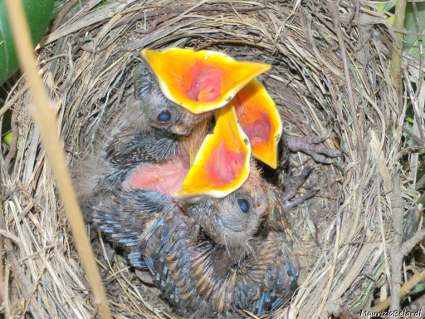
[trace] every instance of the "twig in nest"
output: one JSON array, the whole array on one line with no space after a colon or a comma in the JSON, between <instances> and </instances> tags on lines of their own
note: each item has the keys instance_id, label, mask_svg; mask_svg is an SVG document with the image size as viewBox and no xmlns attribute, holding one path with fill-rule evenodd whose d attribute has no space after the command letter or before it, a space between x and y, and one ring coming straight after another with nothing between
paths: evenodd
<instances>
[{"instance_id":1,"label":"twig in nest","mask_svg":"<svg viewBox=\"0 0 425 319\"><path fill-rule=\"evenodd\" d=\"M399 249L398 256L402 262L403 257L410 253L413 248L421 241L425 238L425 229L421 229L412 237L401 245ZM416 274L403 284L403 285L398 291L398 299L397 303L400 304L400 300L406 297L413 288L420 282L425 280L425 270L423 272ZM395 299L393 288L392 291L392 296L371 308L371 311L376 312L383 311L389 307L391 301L391 309L393 309L393 299ZM401 268L398 273L401 280ZM393 273L393 277L392 284L394 281L394 271Z\"/></svg>"},{"instance_id":2,"label":"twig in nest","mask_svg":"<svg viewBox=\"0 0 425 319\"><path fill-rule=\"evenodd\" d=\"M328 1L328 7L329 11L333 19L335 31L338 41L341 53L341 56L344 68L344 72L347 89L349 107L354 127L354 131L359 132L358 141L359 148L360 148L364 140L362 135L362 131L359 127L357 111L355 104L355 102L351 77L350 70L347 57L347 52L345 44L343 35L341 29L340 19L338 9L339 11L339 1ZM363 150L359 149L360 155L362 158L364 154Z\"/></svg>"},{"instance_id":3,"label":"twig in nest","mask_svg":"<svg viewBox=\"0 0 425 319\"><path fill-rule=\"evenodd\" d=\"M35 107L31 107L32 115L36 123L40 129L40 133L50 165L56 177L59 191L63 200L65 211L69 220L77 250L79 254L81 262L85 270L95 298L95 304L98 306L100 317L104 319L108 319L112 318L107 302L105 291L96 263L93 252L86 234L83 219L71 181L70 175L66 165L65 156L58 137L56 121L51 107L48 107L51 103L38 71L33 53L29 29L24 12L22 2L14 0L6 0L7 8L10 18L14 39L16 43L17 53L20 63L32 92L32 97Z\"/></svg>"},{"instance_id":4,"label":"twig in nest","mask_svg":"<svg viewBox=\"0 0 425 319\"><path fill-rule=\"evenodd\" d=\"M396 172L393 181L392 206L392 219L393 223L394 235L393 241L391 247L391 305L390 310L398 310L400 307L400 287L402 280L401 275L401 271L403 259L403 256L400 251L401 250L401 246L403 230L403 211L401 205L400 176Z\"/></svg>"},{"instance_id":5,"label":"twig in nest","mask_svg":"<svg viewBox=\"0 0 425 319\"><path fill-rule=\"evenodd\" d=\"M391 63L390 70L392 79L393 79L397 94L401 99L401 55L403 43L403 38L404 34L400 32L395 34L395 41L392 50ZM395 29L400 29L398 30L404 29L404 25L406 9L406 0L400 0L396 2L395 17L395 21L393 27Z\"/></svg>"},{"instance_id":6,"label":"twig in nest","mask_svg":"<svg viewBox=\"0 0 425 319\"><path fill-rule=\"evenodd\" d=\"M59 28L59 27L63 22L63 21L66 16L72 9L77 3L78 5L79 0L71 0L67 2L66 2L61 9L57 15L53 23L52 24L51 30L55 30Z\"/></svg>"},{"instance_id":7,"label":"twig in nest","mask_svg":"<svg viewBox=\"0 0 425 319\"><path fill-rule=\"evenodd\" d=\"M425 175L423 175L416 183L415 189L417 190L421 190L425 185Z\"/></svg>"},{"instance_id":8,"label":"twig in nest","mask_svg":"<svg viewBox=\"0 0 425 319\"><path fill-rule=\"evenodd\" d=\"M198 50L203 50L211 46L216 45L220 45L227 44L232 45L249 46L256 47L261 49L265 49L268 48L260 43L256 43L248 41L242 40L234 40L228 39L230 40L221 39L223 40L211 40L207 42L196 48Z\"/></svg>"},{"instance_id":9,"label":"twig in nest","mask_svg":"<svg viewBox=\"0 0 425 319\"><path fill-rule=\"evenodd\" d=\"M425 229L422 229L417 232L416 233L415 235L405 242L403 244L401 247L401 249L400 254L402 254L404 256L408 255L417 244L422 241L425 237Z\"/></svg>"},{"instance_id":10,"label":"twig in nest","mask_svg":"<svg viewBox=\"0 0 425 319\"><path fill-rule=\"evenodd\" d=\"M414 134L418 132L419 132L419 138L420 142L418 144L422 146L425 144L425 127L424 120L422 115L423 109L424 108L419 105L419 102L417 96L414 91L412 85L407 76L407 72L406 71L405 76L407 80L405 81L406 85L407 92L410 98L411 103L414 114L414 119L416 127L416 130L414 130ZM418 92L421 90L420 86L419 88L418 86Z\"/></svg>"},{"instance_id":11,"label":"twig in nest","mask_svg":"<svg viewBox=\"0 0 425 319\"><path fill-rule=\"evenodd\" d=\"M417 35L417 39L419 48L419 70L422 70L423 66L423 37L421 34L421 22L418 15L419 13L417 7L417 5L415 1L411 1L411 5L413 9L413 12L415 20L415 27ZM422 72L418 72L418 80L417 85L418 89L416 93L416 98L418 98L421 90L419 89L422 87L423 79Z\"/></svg>"},{"instance_id":12,"label":"twig in nest","mask_svg":"<svg viewBox=\"0 0 425 319\"><path fill-rule=\"evenodd\" d=\"M4 246L0 241L0 252L1 250L0 257L0 305L4 304L5 302L5 297L8 292L6 280L6 278L9 279L3 274L5 274L7 270L5 269L4 270L3 264L5 264L5 268L7 268L8 266L3 260L5 256L4 251Z\"/></svg>"},{"instance_id":13,"label":"twig in nest","mask_svg":"<svg viewBox=\"0 0 425 319\"><path fill-rule=\"evenodd\" d=\"M421 272L414 275L407 281L403 285L400 290L400 298L402 298L406 297L411 290L419 283L425 280L425 270ZM378 312L382 311L386 309L390 306L390 298L385 299L385 300L371 308L372 313L373 312Z\"/></svg>"},{"instance_id":14,"label":"twig in nest","mask_svg":"<svg viewBox=\"0 0 425 319\"><path fill-rule=\"evenodd\" d=\"M325 57L321 54L315 43L315 41L313 37L312 26L312 19L311 14L306 11L308 10L304 10L303 18L305 19L306 28L305 30L306 36L311 45L312 48L315 55L317 59L321 62L330 70L337 76L340 78L343 78L343 75L341 71L334 65L333 65L331 61L327 61Z\"/></svg>"},{"instance_id":15,"label":"twig in nest","mask_svg":"<svg viewBox=\"0 0 425 319\"><path fill-rule=\"evenodd\" d=\"M2 289L3 289L2 303L4 304L5 311L4 311L6 318L10 318L10 311L9 292L9 285L8 283L10 279L9 280L10 273L10 269L8 264L5 265L4 276L4 284Z\"/></svg>"}]
</instances>

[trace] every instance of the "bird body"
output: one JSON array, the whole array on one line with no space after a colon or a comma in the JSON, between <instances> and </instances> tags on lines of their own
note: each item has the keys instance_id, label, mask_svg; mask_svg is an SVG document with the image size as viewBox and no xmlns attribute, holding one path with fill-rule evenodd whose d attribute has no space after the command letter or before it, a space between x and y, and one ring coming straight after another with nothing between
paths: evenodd
<instances>
[{"instance_id":1,"label":"bird body","mask_svg":"<svg viewBox=\"0 0 425 319\"><path fill-rule=\"evenodd\" d=\"M251 231L237 229L233 235L248 237L243 250L237 250L235 243L227 245L232 237L231 230L225 229L229 237L225 244L218 243L213 239L224 226L213 219L206 219L200 223L193 209L199 209L198 204L190 204L182 207L170 197L156 192L152 193L140 190L131 191L111 191L107 201L92 207L95 222L104 235L116 244L129 250L128 258L131 264L138 268L147 268L153 276L156 286L161 290L163 297L171 303L179 313L186 315L197 313L199 317L211 313L217 314L232 311L247 310L260 315L272 310L287 302L296 287L297 269L296 258L292 255L290 245L283 232L269 231L260 227L269 210L274 208L265 206L257 215L257 227L252 227ZM228 211L216 209L211 212L204 211L207 215L226 220ZM246 218L245 213L241 211L241 222ZM237 225L236 217L232 220ZM225 198L220 201L232 200ZM254 220L256 216L249 216ZM229 206L227 202L224 207Z\"/></svg>"},{"instance_id":2,"label":"bird body","mask_svg":"<svg viewBox=\"0 0 425 319\"><path fill-rule=\"evenodd\" d=\"M104 152L107 156L103 158L112 168L112 173L97 184L96 189L85 203L85 209L92 223L109 241L123 250L130 264L134 267L149 270L153 276L155 283L161 290L164 297L181 313L187 314L202 311L206 313L223 313L244 309L259 314L265 313L288 301L296 285L297 272L296 259L290 253L290 246L283 233L271 232L261 229L262 225L266 225L268 217L280 212L277 189L265 182L253 163L249 178L240 189L221 199L204 196L180 200L174 199L168 194L137 187L129 181L145 166L154 164L142 162L134 166L126 162L117 175L113 167L124 162L113 160L114 152ZM190 138L184 138L178 143L174 154L188 160L204 134L206 130L202 127L194 130ZM159 161L155 172L165 171L171 159L167 159L164 168Z\"/></svg>"},{"instance_id":3,"label":"bird body","mask_svg":"<svg viewBox=\"0 0 425 319\"><path fill-rule=\"evenodd\" d=\"M96 186L84 196L83 206L89 220L107 239L122 250L133 267L149 270L162 294L181 314L197 313L201 310L205 313L223 313L245 309L261 314L287 302L296 285L297 269L295 257L289 254L290 246L283 233L259 231L276 203L269 192L277 190L263 180L253 162L250 176L241 188L222 199L200 196L180 200L170 197L171 190L165 186L165 190L156 187L154 182L147 186L145 178L150 179L151 175L161 175L165 178L156 182L160 186L172 176L179 179L173 171L188 167L207 132L208 120L196 124L190 136L179 136L157 128L146 129L132 110L125 114L121 114L118 127L92 162L97 167L105 169L97 179ZM137 108L138 101L134 101L133 109Z\"/></svg>"},{"instance_id":4,"label":"bird body","mask_svg":"<svg viewBox=\"0 0 425 319\"><path fill-rule=\"evenodd\" d=\"M211 113L194 115L165 98L148 67L142 63L137 68L135 79L135 97L121 114L112 123L106 139L81 171L80 180L90 180L80 183L80 200L87 219L112 243L123 251L131 266L150 271L156 284L166 299L182 314L209 313L217 314L247 310L259 315L272 310L288 301L296 287L297 263L284 232L285 225L284 214L287 203L297 192L289 188L284 192L266 182L253 161L248 179L239 189L220 199L202 195L188 198L173 198L172 194L180 187L197 151L208 131L212 118ZM300 187L309 174L304 174L294 189Z\"/></svg>"},{"instance_id":5,"label":"bird body","mask_svg":"<svg viewBox=\"0 0 425 319\"><path fill-rule=\"evenodd\" d=\"M156 231L156 241L151 238L145 248L146 262L153 273L156 284L162 291L165 298L176 307L177 311L184 315L196 313L198 317L210 314L227 313L231 311L246 310L258 315L271 311L288 301L296 287L297 265L285 237L282 233L270 232L264 237L260 236L251 239L251 250L235 261L225 248L210 241L196 238L192 235L194 225L194 221L180 212L176 211L164 215L165 222Z\"/></svg>"}]
</instances>

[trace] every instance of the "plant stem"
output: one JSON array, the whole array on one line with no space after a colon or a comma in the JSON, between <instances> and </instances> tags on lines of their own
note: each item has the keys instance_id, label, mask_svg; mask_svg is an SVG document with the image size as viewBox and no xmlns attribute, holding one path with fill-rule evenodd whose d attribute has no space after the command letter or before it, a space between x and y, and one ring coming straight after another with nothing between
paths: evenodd
<instances>
[{"instance_id":1,"label":"plant stem","mask_svg":"<svg viewBox=\"0 0 425 319\"><path fill-rule=\"evenodd\" d=\"M81 263L87 275L88 281L93 291L95 302L98 308L100 318L105 319L112 319L111 315L107 302L105 290L97 267L95 258L89 241L85 231L85 227L80 208L78 204L76 195L73 188L69 171L68 171L64 152L58 137L57 126L53 107L51 107L51 102L42 82L33 52L29 29L25 16L21 0L6 0L7 7L17 50L16 50L19 60L32 94L32 98L34 106L30 107L33 118L40 130L41 137L50 165L57 180L57 184L71 228L74 240Z\"/></svg>"},{"instance_id":2,"label":"plant stem","mask_svg":"<svg viewBox=\"0 0 425 319\"><path fill-rule=\"evenodd\" d=\"M395 35L395 40L394 45L392 49L392 53L390 69L391 74L394 84L396 91L400 99L402 98L401 89L401 60L403 44L404 34L403 32L397 32ZM395 13L395 20L393 28L396 30L403 30L404 26L406 11L406 0L398 0L396 4Z\"/></svg>"}]
</instances>

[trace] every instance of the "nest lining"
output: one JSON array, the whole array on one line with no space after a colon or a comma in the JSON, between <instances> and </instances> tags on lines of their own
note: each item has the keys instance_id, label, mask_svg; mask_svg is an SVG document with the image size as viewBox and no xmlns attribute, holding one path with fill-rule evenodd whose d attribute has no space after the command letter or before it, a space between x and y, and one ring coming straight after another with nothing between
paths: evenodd
<instances>
[{"instance_id":1,"label":"nest lining","mask_svg":"<svg viewBox=\"0 0 425 319\"><path fill-rule=\"evenodd\" d=\"M308 182L322 190L316 198L288 213L296 250L301 264L300 286L289 306L272 314L272 318L284 318L287 312L300 318L309 318L318 313L323 316L347 310L355 312L368 307L378 279L388 271L388 257L384 250L391 235L391 199L388 195L394 173L398 171L398 153L401 148L401 129L405 110L399 110L389 76L387 45L391 44L391 36L371 8L353 6L351 1L341 1L338 8L321 1L286 3L279 1L179 1L147 1L119 2L97 5L99 1L90 1L78 11L70 13L66 21L50 34L38 51L44 79L52 99L56 102L59 125L70 164L74 166L92 150L100 128L107 126L110 118L122 109L133 92L132 74L139 52L143 47L158 48L174 46L219 50L241 59L271 63L274 67L262 79L278 106L283 118L285 132L291 135L314 135L329 136L328 145L344 150L344 157L334 166L315 165L315 171ZM0 226L4 233L5 269L8 285L5 307L6 314L21 317L28 313L35 318L91 318L95 312L86 281L78 260L55 187L54 179L46 161L37 130L31 122L27 108L31 98L22 80L11 93L4 107L15 111L14 129L16 146L12 159L0 157L0 168L3 198L1 207ZM172 311L158 296L158 291L143 283L150 280L142 273L130 271L121 257L115 254L96 234L92 234L99 264L114 314L119 318L176 318ZM295 154L290 157L294 172L314 163L306 155ZM406 203L413 202L413 195L402 189ZM406 182L409 173L406 169L401 175ZM377 279L372 285L370 278Z\"/></svg>"}]
</instances>

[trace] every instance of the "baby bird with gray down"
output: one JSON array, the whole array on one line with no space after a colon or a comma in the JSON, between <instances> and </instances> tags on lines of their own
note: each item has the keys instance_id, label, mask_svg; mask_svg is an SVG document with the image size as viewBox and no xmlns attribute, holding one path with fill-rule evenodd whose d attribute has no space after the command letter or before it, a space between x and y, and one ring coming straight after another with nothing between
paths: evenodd
<instances>
[{"instance_id":1,"label":"baby bird with gray down","mask_svg":"<svg viewBox=\"0 0 425 319\"><path fill-rule=\"evenodd\" d=\"M279 190L263 181L253 162L250 176L241 188L221 200L204 196L179 201L162 192L143 189L133 182L133 177L153 164L144 162L130 169L125 167L120 168L118 176L111 161L107 157L95 160L98 166L109 167L110 174L98 181L94 192L84 201L85 211L91 221L109 241L125 251L131 265L137 268L148 268L165 297L182 314L198 313L224 313L241 309L250 309L253 313L261 314L274 308L288 300L296 286L297 268L295 259L290 253L290 246L282 232L267 230L270 223L276 230L278 223L271 220L277 216L283 218ZM194 130L189 141L180 141L177 158L188 158L190 152L197 148L192 144L199 144L197 136L206 136L202 127ZM175 170L166 160L164 166L156 164L156 171L168 176L166 169ZM219 292L224 290L228 291L223 295Z\"/></svg>"},{"instance_id":2,"label":"baby bird with gray down","mask_svg":"<svg viewBox=\"0 0 425 319\"><path fill-rule=\"evenodd\" d=\"M268 224L273 224L276 230L278 222L271 219L283 213L277 190L265 182L254 169L247 181L240 189L222 199L215 199L204 197L184 203L174 200L169 196L156 192L148 192L140 189L128 190L111 190L106 200L103 196L92 202L91 213L103 234L113 242L124 248L131 249L129 257L130 263L136 267L145 267L152 273L155 283L162 292L163 297L173 305L179 313L186 315L193 314L204 317L208 314L218 315L241 310L248 310L259 315L266 313L287 302L296 287L297 269L296 259L291 252L290 244L282 231L274 230Z\"/></svg>"},{"instance_id":3,"label":"baby bird with gray down","mask_svg":"<svg viewBox=\"0 0 425 319\"><path fill-rule=\"evenodd\" d=\"M296 263L279 223L283 218L283 211L313 195L309 194L298 200L290 200L308 176L309 170L304 171L300 177L294 179L294 187L287 187L284 193L263 181L254 166L250 178L239 190L222 199L216 199L205 196L182 201L173 200L169 195L177 190L188 168L189 159L200 144L207 131L210 114L194 115L165 98L151 72L145 64L141 63L135 77L136 97L114 124L110 140L92 160L91 173L98 172L86 189L82 189L81 202L87 217L104 235L108 240L125 251L131 265L137 268L149 268L165 297L182 313L191 313L201 308L220 313L231 310L248 309L258 314L274 308L287 300L296 285ZM221 299L217 289L226 292Z\"/></svg>"},{"instance_id":4,"label":"baby bird with gray down","mask_svg":"<svg viewBox=\"0 0 425 319\"><path fill-rule=\"evenodd\" d=\"M135 75L135 99L116 117L116 121L111 124L111 135L91 160L87 160L81 175L84 183L80 183L81 201L89 220L109 237L119 245L132 248L135 238L127 242L122 237L118 243L117 238L126 231L117 228L128 224L125 219L106 209L95 213L90 209L97 202L106 207L112 192L140 189L153 194L157 192L170 195L178 190L189 167L190 158L194 155L206 134L211 114L201 116L192 114L164 97L155 78L147 65L140 62ZM230 220L239 218L238 213L249 205L249 200L235 194L243 193L242 188L239 193L231 194L228 201L206 197L188 200L194 208L192 217L205 229L210 231L213 240L228 247L237 247L248 242L243 234L249 233L252 228L253 218L237 223ZM286 187L282 196L285 200L283 206L290 208L310 197L314 194L308 193L293 201L296 191L304 182L310 171L306 170L301 176L292 179L293 187ZM137 248L135 252L130 254L132 266L142 267L140 252ZM221 207L219 211L229 211L226 215L227 221L223 220L222 214L214 214L215 209L204 209L208 207ZM231 227L244 230L243 232L234 232L235 236L231 238L227 229ZM115 223L114 229L110 228L110 223ZM90 183L87 183L87 176L91 176ZM190 136L180 135L194 132ZM152 211L161 211L159 207ZM149 216L141 216L140 218L149 218ZM130 218L130 224L134 221Z\"/></svg>"}]
</instances>

